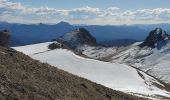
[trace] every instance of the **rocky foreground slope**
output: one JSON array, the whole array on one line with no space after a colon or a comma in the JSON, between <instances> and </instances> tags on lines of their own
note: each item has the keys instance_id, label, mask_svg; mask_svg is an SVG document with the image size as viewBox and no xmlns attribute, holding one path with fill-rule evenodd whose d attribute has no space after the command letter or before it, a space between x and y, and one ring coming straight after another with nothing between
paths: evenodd
<instances>
[{"instance_id":1,"label":"rocky foreground slope","mask_svg":"<svg viewBox=\"0 0 170 100\"><path fill-rule=\"evenodd\" d=\"M34 60L27 56L21 53L9 48L1 47L0 45L0 100L135 100L142 99L140 98L125 94L121 92L115 91L102 86L95 83L93 83L87 80L73 75L44 63L40 63L39 61Z\"/></svg>"}]
</instances>

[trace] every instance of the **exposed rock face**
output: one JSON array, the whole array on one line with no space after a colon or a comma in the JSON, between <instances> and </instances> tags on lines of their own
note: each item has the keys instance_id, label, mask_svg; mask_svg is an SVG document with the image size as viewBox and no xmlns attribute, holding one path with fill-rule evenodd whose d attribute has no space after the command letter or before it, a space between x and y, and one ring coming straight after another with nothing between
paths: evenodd
<instances>
[{"instance_id":1,"label":"exposed rock face","mask_svg":"<svg viewBox=\"0 0 170 100\"><path fill-rule=\"evenodd\" d=\"M151 31L149 34L149 35L143 43L138 46L142 47L147 46L153 48L157 47L159 49L166 44L169 40L169 36L165 31L160 28L156 28L156 29Z\"/></svg>"},{"instance_id":2,"label":"exposed rock face","mask_svg":"<svg viewBox=\"0 0 170 100\"><path fill-rule=\"evenodd\" d=\"M56 43L58 42L54 43L53 43L48 46L49 49L53 50L54 49L61 48L65 47L60 43Z\"/></svg>"},{"instance_id":3,"label":"exposed rock face","mask_svg":"<svg viewBox=\"0 0 170 100\"><path fill-rule=\"evenodd\" d=\"M80 29L77 29L71 32L66 34L57 40L59 42L69 47L74 49L78 46L86 44L89 45L96 45L97 43L96 44L96 40L86 29L82 28L78 28Z\"/></svg>"},{"instance_id":4,"label":"exposed rock face","mask_svg":"<svg viewBox=\"0 0 170 100\"><path fill-rule=\"evenodd\" d=\"M0 45L3 46L8 47L9 43L10 36L10 32L7 30L2 30L4 31L0 31Z\"/></svg>"}]
</instances>

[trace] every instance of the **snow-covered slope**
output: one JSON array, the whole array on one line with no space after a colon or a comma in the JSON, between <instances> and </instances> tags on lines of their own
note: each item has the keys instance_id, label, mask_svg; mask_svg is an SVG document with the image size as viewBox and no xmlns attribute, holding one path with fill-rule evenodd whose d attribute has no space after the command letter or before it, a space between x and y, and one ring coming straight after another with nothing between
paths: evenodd
<instances>
[{"instance_id":1,"label":"snow-covered slope","mask_svg":"<svg viewBox=\"0 0 170 100\"><path fill-rule=\"evenodd\" d=\"M79 51L83 54L90 58L95 59L99 59L97 60L101 59L99 60L105 59L105 61L107 57L114 54L116 51L117 47L108 47L108 48L100 46L96 46L82 45L84 46L79 46L78 51Z\"/></svg>"},{"instance_id":2,"label":"snow-covered slope","mask_svg":"<svg viewBox=\"0 0 170 100\"><path fill-rule=\"evenodd\" d=\"M108 48L104 47L100 47L94 46L96 47L87 46L83 46L79 49L82 49L82 54L86 55L86 56L91 58L100 60L113 62L126 64L127 65L133 66L142 70L148 74L153 76L165 82L170 84L170 60L169 62L170 54L170 36L163 30L159 28L155 28L157 29L152 30L149 34L145 41L141 42L134 43L133 45L125 47L110 47Z\"/></svg>"},{"instance_id":3,"label":"snow-covered slope","mask_svg":"<svg viewBox=\"0 0 170 100\"><path fill-rule=\"evenodd\" d=\"M111 60L112 62L125 63L141 69L142 70L153 76L158 78L166 82L170 83L170 60L169 62L170 56L170 43L168 43L168 44L160 49L160 50L156 48L152 49L153 48L144 47L146 48L141 48L137 46L131 46L127 49L123 50L114 56L113 56Z\"/></svg>"},{"instance_id":4,"label":"snow-covered slope","mask_svg":"<svg viewBox=\"0 0 170 100\"><path fill-rule=\"evenodd\" d=\"M42 43L29 45L25 46L16 47L15 49L16 49L21 52L26 53L24 54L30 55L38 53L44 52L50 49L48 49L48 45L52 43L53 42L45 42L47 43Z\"/></svg>"},{"instance_id":5,"label":"snow-covered slope","mask_svg":"<svg viewBox=\"0 0 170 100\"><path fill-rule=\"evenodd\" d=\"M115 55L111 57L110 61L114 62L123 63L136 67L157 78L161 80L170 84L170 60L169 62L170 54L170 38L168 34L163 30L159 28L155 28L157 29L151 31L145 41L140 44L139 46L135 45L130 46L125 48L122 48L122 50L118 50L116 54L115 52Z\"/></svg>"},{"instance_id":6,"label":"snow-covered slope","mask_svg":"<svg viewBox=\"0 0 170 100\"><path fill-rule=\"evenodd\" d=\"M145 95L159 95L163 96L170 97L170 93L163 89L164 87L164 85L159 82L155 79L142 72L135 69L129 66L121 64L105 62L85 58L75 55L73 52L63 49L48 50L47 47L50 43L43 43L45 44L27 45L29 46L19 47L18 47L13 48L24 53L31 56L33 58L41 61L42 62L46 62L52 65L69 72L88 79L99 84L101 84L107 87L125 92ZM34 50L38 48L38 52L34 51ZM157 87L161 87L162 89L161 89Z\"/></svg>"}]
</instances>

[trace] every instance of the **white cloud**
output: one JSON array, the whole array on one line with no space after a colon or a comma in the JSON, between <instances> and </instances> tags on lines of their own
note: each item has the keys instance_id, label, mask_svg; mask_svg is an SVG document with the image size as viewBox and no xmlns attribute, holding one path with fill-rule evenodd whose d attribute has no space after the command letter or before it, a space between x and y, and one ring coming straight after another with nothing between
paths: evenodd
<instances>
[{"instance_id":1,"label":"white cloud","mask_svg":"<svg viewBox=\"0 0 170 100\"><path fill-rule=\"evenodd\" d=\"M14 2L10 2L6 0L0 0L0 8L3 8L9 10L22 10L26 8L20 3L18 2L12 3Z\"/></svg>"},{"instance_id":2,"label":"white cloud","mask_svg":"<svg viewBox=\"0 0 170 100\"><path fill-rule=\"evenodd\" d=\"M100 10L99 8L94 8L87 6L85 7L79 8L75 8L69 11L72 11L70 12L81 13L85 13L90 14L88 13L97 14L101 11Z\"/></svg>"},{"instance_id":3,"label":"white cloud","mask_svg":"<svg viewBox=\"0 0 170 100\"><path fill-rule=\"evenodd\" d=\"M169 22L170 20L170 8L165 8L145 9L140 9L132 11L133 10L124 10L124 11L117 7L109 7L105 9L103 9L92 7L87 6L78 8L68 9L60 9L45 7L41 7L37 8L29 7L23 5L19 2L13 2L6 0L0 0L0 9L1 21L18 22L36 22L34 23L40 22L55 23L62 20L67 21L74 23L97 24L126 24L145 23L156 23Z\"/></svg>"},{"instance_id":4,"label":"white cloud","mask_svg":"<svg viewBox=\"0 0 170 100\"><path fill-rule=\"evenodd\" d=\"M116 7L110 7L106 9L112 11L118 10L121 8Z\"/></svg>"}]
</instances>

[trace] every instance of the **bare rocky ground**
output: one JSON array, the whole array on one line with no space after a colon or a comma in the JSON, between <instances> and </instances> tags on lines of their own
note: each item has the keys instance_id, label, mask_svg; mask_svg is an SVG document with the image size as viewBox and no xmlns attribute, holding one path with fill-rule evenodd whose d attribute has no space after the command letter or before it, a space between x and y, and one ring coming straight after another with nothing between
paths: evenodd
<instances>
[{"instance_id":1,"label":"bare rocky ground","mask_svg":"<svg viewBox=\"0 0 170 100\"><path fill-rule=\"evenodd\" d=\"M41 63L38 61L34 60L27 56L10 48L0 47L0 100L141 100L144 98L141 98L110 89L98 84L92 82L86 79L81 78L64 71L45 63Z\"/></svg>"}]
</instances>

